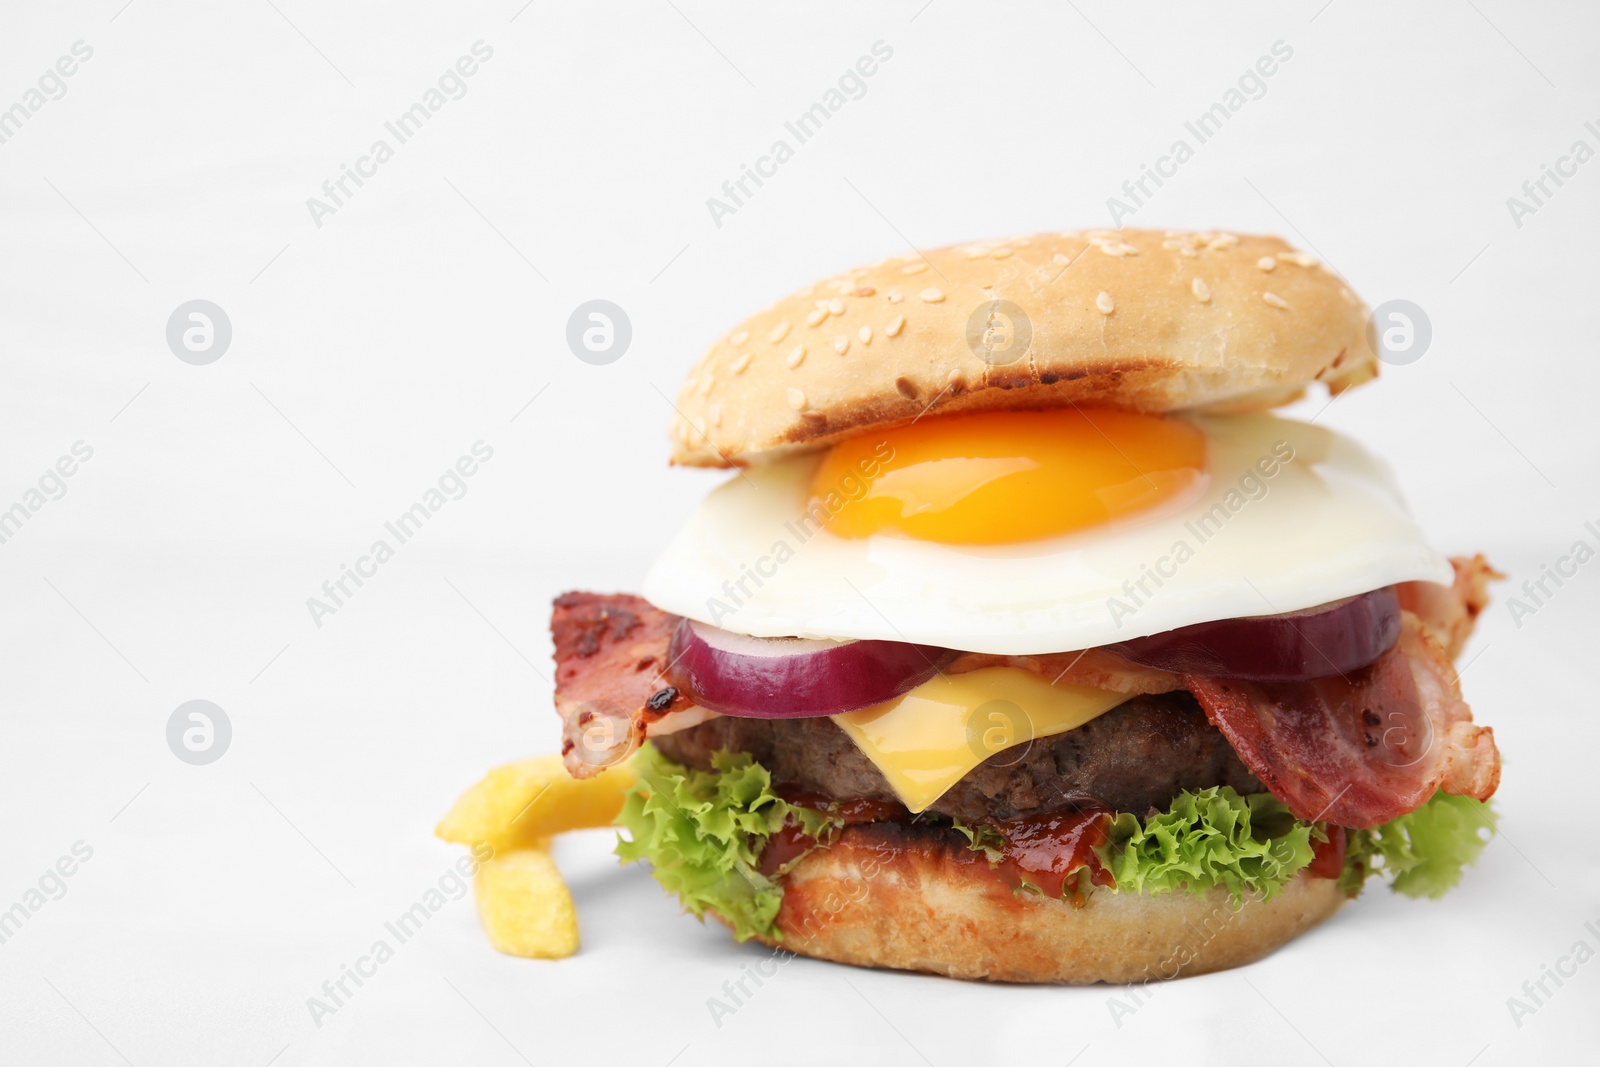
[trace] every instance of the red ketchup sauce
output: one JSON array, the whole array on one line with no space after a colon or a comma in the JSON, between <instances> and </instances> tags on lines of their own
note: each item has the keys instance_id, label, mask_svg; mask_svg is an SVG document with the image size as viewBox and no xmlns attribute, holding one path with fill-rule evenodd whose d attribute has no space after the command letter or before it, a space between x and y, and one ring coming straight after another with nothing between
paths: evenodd
<instances>
[{"instance_id":1,"label":"red ketchup sauce","mask_svg":"<svg viewBox=\"0 0 1600 1067\"><path fill-rule=\"evenodd\" d=\"M859 798L837 801L818 793L802 789L779 785L773 790L788 803L827 813L845 824L879 821L899 821L910 817L909 811L897 801L868 798Z\"/></svg>"},{"instance_id":2,"label":"red ketchup sauce","mask_svg":"<svg viewBox=\"0 0 1600 1067\"><path fill-rule=\"evenodd\" d=\"M1103 867L1094 849L1106 843L1112 813L1103 808L1022 817L999 824L998 829L1005 839L1001 860L996 870L1014 890L1025 882L1037 887L1049 898L1060 900L1070 886L1073 905L1081 907L1085 902L1078 883L1078 872L1087 868L1090 882L1094 886L1113 887L1115 882L1110 872Z\"/></svg>"},{"instance_id":3,"label":"red ketchup sauce","mask_svg":"<svg viewBox=\"0 0 1600 1067\"><path fill-rule=\"evenodd\" d=\"M787 803L828 813L835 819L847 825L866 822L895 821L909 818L910 812L898 802L871 798L858 798L841 801L834 801L818 793L779 785L775 790ZM760 872L771 878L785 865L816 846L817 841L791 820L769 837L760 859Z\"/></svg>"},{"instance_id":4,"label":"red ketchup sauce","mask_svg":"<svg viewBox=\"0 0 1600 1067\"><path fill-rule=\"evenodd\" d=\"M1087 868L1089 884L1111 888L1115 883L1112 874L1104 868L1094 850L1107 842L1111 813L1106 809L1096 809L1027 816L1001 823L996 827L1004 841L995 871L1003 883L1016 891L1024 882L1036 887L1049 898L1060 899L1069 894L1076 907L1085 902L1079 883L1079 873ZM775 789L788 803L827 812L844 824L909 820L910 812L898 802L865 798L837 801L809 791L781 786ZM771 878L786 865L817 845L817 841L791 820L769 837L760 858L760 872Z\"/></svg>"},{"instance_id":5,"label":"red ketchup sauce","mask_svg":"<svg viewBox=\"0 0 1600 1067\"><path fill-rule=\"evenodd\" d=\"M1317 877L1336 879L1341 875L1345 863L1347 840L1345 828L1341 826L1329 826L1328 830L1329 840L1325 842L1313 841L1313 858L1307 869L1310 874Z\"/></svg>"},{"instance_id":6,"label":"red ketchup sauce","mask_svg":"<svg viewBox=\"0 0 1600 1067\"><path fill-rule=\"evenodd\" d=\"M816 841L791 820L769 837L761 854L759 866L760 873L769 878L774 877L785 865L807 852L816 845Z\"/></svg>"}]
</instances>

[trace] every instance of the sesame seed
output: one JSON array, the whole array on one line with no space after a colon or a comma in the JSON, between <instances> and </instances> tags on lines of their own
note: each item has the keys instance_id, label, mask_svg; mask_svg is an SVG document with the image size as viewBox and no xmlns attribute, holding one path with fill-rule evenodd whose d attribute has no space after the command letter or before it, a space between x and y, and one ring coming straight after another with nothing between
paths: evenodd
<instances>
[{"instance_id":1,"label":"sesame seed","mask_svg":"<svg viewBox=\"0 0 1600 1067\"><path fill-rule=\"evenodd\" d=\"M1271 256L1264 256L1257 260L1257 267L1265 272L1270 272L1275 268L1277 260Z\"/></svg>"},{"instance_id":2,"label":"sesame seed","mask_svg":"<svg viewBox=\"0 0 1600 1067\"><path fill-rule=\"evenodd\" d=\"M827 311L834 316L838 316L843 314L845 309L842 300L836 298L829 301L827 305Z\"/></svg>"},{"instance_id":3,"label":"sesame seed","mask_svg":"<svg viewBox=\"0 0 1600 1067\"><path fill-rule=\"evenodd\" d=\"M965 385L965 378L961 370L957 369L952 369L947 377L947 383L953 391L960 391Z\"/></svg>"},{"instance_id":4,"label":"sesame seed","mask_svg":"<svg viewBox=\"0 0 1600 1067\"><path fill-rule=\"evenodd\" d=\"M1059 265L1068 265L1072 262L1071 258L1061 253L1055 253L1052 258L1052 263Z\"/></svg>"},{"instance_id":5,"label":"sesame seed","mask_svg":"<svg viewBox=\"0 0 1600 1067\"><path fill-rule=\"evenodd\" d=\"M1271 306L1278 308L1288 310L1290 306L1287 301L1277 294L1271 291L1267 291L1262 294L1262 299Z\"/></svg>"},{"instance_id":6,"label":"sesame seed","mask_svg":"<svg viewBox=\"0 0 1600 1067\"><path fill-rule=\"evenodd\" d=\"M1012 249L1003 247L995 249L991 254L991 257L998 260L1006 258L1012 255Z\"/></svg>"},{"instance_id":7,"label":"sesame seed","mask_svg":"<svg viewBox=\"0 0 1600 1067\"><path fill-rule=\"evenodd\" d=\"M707 395L715 383L714 375L708 372L701 380L699 384L698 391L700 395Z\"/></svg>"},{"instance_id":8,"label":"sesame seed","mask_svg":"<svg viewBox=\"0 0 1600 1067\"><path fill-rule=\"evenodd\" d=\"M785 321L777 324L769 333L769 342L775 345L782 341L789 334L790 327L789 322Z\"/></svg>"},{"instance_id":9,"label":"sesame seed","mask_svg":"<svg viewBox=\"0 0 1600 1067\"><path fill-rule=\"evenodd\" d=\"M793 369L799 366L803 361L807 352L803 345L796 345L787 355L785 361L788 367Z\"/></svg>"},{"instance_id":10,"label":"sesame seed","mask_svg":"<svg viewBox=\"0 0 1600 1067\"><path fill-rule=\"evenodd\" d=\"M728 367L734 375L742 374L752 360L752 354L747 352L737 357Z\"/></svg>"},{"instance_id":11,"label":"sesame seed","mask_svg":"<svg viewBox=\"0 0 1600 1067\"><path fill-rule=\"evenodd\" d=\"M1174 238L1169 238L1162 241L1162 247L1167 250L1177 250L1186 246L1185 240Z\"/></svg>"},{"instance_id":12,"label":"sesame seed","mask_svg":"<svg viewBox=\"0 0 1600 1067\"><path fill-rule=\"evenodd\" d=\"M804 411L807 406L807 399L804 393L800 389L791 387L786 390L786 398L788 403L791 408L797 411Z\"/></svg>"},{"instance_id":13,"label":"sesame seed","mask_svg":"<svg viewBox=\"0 0 1600 1067\"><path fill-rule=\"evenodd\" d=\"M817 326L828 317L828 310L824 307L819 307L814 309L807 314L806 321L807 326L813 328Z\"/></svg>"},{"instance_id":14,"label":"sesame seed","mask_svg":"<svg viewBox=\"0 0 1600 1067\"><path fill-rule=\"evenodd\" d=\"M847 291L845 295L868 297L875 295L876 289L870 286L864 286L858 285L852 289Z\"/></svg>"},{"instance_id":15,"label":"sesame seed","mask_svg":"<svg viewBox=\"0 0 1600 1067\"><path fill-rule=\"evenodd\" d=\"M898 336L903 328L906 318L902 315L897 315L888 322L885 327L885 336L892 338Z\"/></svg>"},{"instance_id":16,"label":"sesame seed","mask_svg":"<svg viewBox=\"0 0 1600 1067\"><path fill-rule=\"evenodd\" d=\"M840 356L845 355L849 349L850 341L848 335L841 334L833 339L833 346Z\"/></svg>"},{"instance_id":17,"label":"sesame seed","mask_svg":"<svg viewBox=\"0 0 1600 1067\"><path fill-rule=\"evenodd\" d=\"M1105 315L1110 315L1114 310L1114 303L1109 293L1102 290L1097 296L1095 302L1096 307Z\"/></svg>"},{"instance_id":18,"label":"sesame seed","mask_svg":"<svg viewBox=\"0 0 1600 1067\"><path fill-rule=\"evenodd\" d=\"M1179 249L1180 255L1187 257L1196 257L1199 253L1193 246L1185 245Z\"/></svg>"},{"instance_id":19,"label":"sesame seed","mask_svg":"<svg viewBox=\"0 0 1600 1067\"><path fill-rule=\"evenodd\" d=\"M942 291L936 288L926 288L919 295L920 299L927 303L941 303L944 299L944 295Z\"/></svg>"},{"instance_id":20,"label":"sesame seed","mask_svg":"<svg viewBox=\"0 0 1600 1067\"><path fill-rule=\"evenodd\" d=\"M1239 238L1235 235L1223 233L1217 236L1206 245L1209 250L1222 250L1233 246L1239 243Z\"/></svg>"},{"instance_id":21,"label":"sesame seed","mask_svg":"<svg viewBox=\"0 0 1600 1067\"><path fill-rule=\"evenodd\" d=\"M746 330L740 330L730 336L729 340L730 344L736 346L744 344L749 338L749 332Z\"/></svg>"},{"instance_id":22,"label":"sesame seed","mask_svg":"<svg viewBox=\"0 0 1600 1067\"><path fill-rule=\"evenodd\" d=\"M901 268L901 273L907 275L913 275L921 272L927 269L927 264L924 262L915 262L906 265Z\"/></svg>"},{"instance_id":23,"label":"sesame seed","mask_svg":"<svg viewBox=\"0 0 1600 1067\"><path fill-rule=\"evenodd\" d=\"M872 328L868 325L862 325L858 331L858 336L863 345L870 345L873 337L873 333Z\"/></svg>"},{"instance_id":24,"label":"sesame seed","mask_svg":"<svg viewBox=\"0 0 1600 1067\"><path fill-rule=\"evenodd\" d=\"M1211 301L1211 291L1205 282L1201 279L1197 277L1193 279L1191 286L1194 296L1203 303Z\"/></svg>"},{"instance_id":25,"label":"sesame seed","mask_svg":"<svg viewBox=\"0 0 1600 1067\"><path fill-rule=\"evenodd\" d=\"M1287 262L1303 267L1311 267L1316 266L1318 262L1315 257L1300 251L1291 251L1277 255L1279 260Z\"/></svg>"},{"instance_id":26,"label":"sesame seed","mask_svg":"<svg viewBox=\"0 0 1600 1067\"><path fill-rule=\"evenodd\" d=\"M904 299L904 295L897 290L891 290L886 294L886 298L889 303L901 303Z\"/></svg>"},{"instance_id":27,"label":"sesame seed","mask_svg":"<svg viewBox=\"0 0 1600 1067\"><path fill-rule=\"evenodd\" d=\"M1340 288L1341 296L1349 303L1353 305L1359 304L1359 302L1352 292L1347 288Z\"/></svg>"},{"instance_id":28,"label":"sesame seed","mask_svg":"<svg viewBox=\"0 0 1600 1067\"><path fill-rule=\"evenodd\" d=\"M906 398L910 400L916 399L917 395L917 389L914 383L904 375L896 378L895 385L897 390Z\"/></svg>"},{"instance_id":29,"label":"sesame seed","mask_svg":"<svg viewBox=\"0 0 1600 1067\"><path fill-rule=\"evenodd\" d=\"M722 417L722 406L718 403L713 403L709 406L708 413L708 420L710 425L715 427L720 425Z\"/></svg>"}]
</instances>

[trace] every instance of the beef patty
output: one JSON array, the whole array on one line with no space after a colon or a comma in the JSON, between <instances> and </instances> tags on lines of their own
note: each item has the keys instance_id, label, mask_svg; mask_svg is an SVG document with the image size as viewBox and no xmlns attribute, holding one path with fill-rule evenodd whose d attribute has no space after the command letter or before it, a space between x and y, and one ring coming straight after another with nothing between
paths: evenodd
<instances>
[{"instance_id":1,"label":"beef patty","mask_svg":"<svg viewBox=\"0 0 1600 1067\"><path fill-rule=\"evenodd\" d=\"M928 808L967 822L993 823L1024 815L1097 805L1138 814L1165 809L1178 792L1228 784L1243 795L1263 791L1263 786L1247 769L1188 692L1135 697L1077 729L1008 748L987 758ZM841 800L858 798L897 799L882 774L839 727L826 717L769 720L722 716L686 730L651 739L666 757L688 766L709 770L711 755L723 749L748 753L770 771L773 780Z\"/></svg>"}]
</instances>

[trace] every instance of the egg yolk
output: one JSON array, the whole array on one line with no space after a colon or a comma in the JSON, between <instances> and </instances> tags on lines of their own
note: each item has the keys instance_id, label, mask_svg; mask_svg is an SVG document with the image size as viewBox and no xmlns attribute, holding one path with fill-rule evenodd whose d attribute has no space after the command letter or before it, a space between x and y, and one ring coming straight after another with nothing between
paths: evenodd
<instances>
[{"instance_id":1,"label":"egg yolk","mask_svg":"<svg viewBox=\"0 0 1600 1067\"><path fill-rule=\"evenodd\" d=\"M942 543L993 544L1027 541L1091 527L1147 508L1199 486L1205 477L1205 441L1200 429L1182 420L1106 409L1067 408L1042 411L1005 411L922 419L913 424L840 442L827 453L812 482L812 514L824 514L827 527L834 535L851 538L889 534Z\"/></svg>"}]
</instances>

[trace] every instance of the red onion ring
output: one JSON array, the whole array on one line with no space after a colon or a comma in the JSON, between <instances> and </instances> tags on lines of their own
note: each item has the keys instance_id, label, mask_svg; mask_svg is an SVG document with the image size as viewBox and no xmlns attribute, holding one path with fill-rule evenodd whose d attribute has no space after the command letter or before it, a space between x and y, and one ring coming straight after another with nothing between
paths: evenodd
<instances>
[{"instance_id":1,"label":"red onion ring","mask_svg":"<svg viewBox=\"0 0 1600 1067\"><path fill-rule=\"evenodd\" d=\"M687 619L675 631L669 650L668 679L701 706L728 715L761 718L796 718L839 714L887 701L923 683L958 654L935 646L876 640L845 641L749 637Z\"/></svg>"},{"instance_id":2,"label":"red onion ring","mask_svg":"<svg viewBox=\"0 0 1600 1067\"><path fill-rule=\"evenodd\" d=\"M1135 663L1176 673L1260 681L1298 681L1349 673L1372 664L1397 641L1401 627L1400 606L1393 587L1389 587L1297 612L1276 615L1226 619L1189 626L1107 647Z\"/></svg>"}]
</instances>

